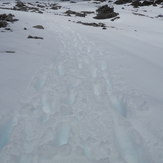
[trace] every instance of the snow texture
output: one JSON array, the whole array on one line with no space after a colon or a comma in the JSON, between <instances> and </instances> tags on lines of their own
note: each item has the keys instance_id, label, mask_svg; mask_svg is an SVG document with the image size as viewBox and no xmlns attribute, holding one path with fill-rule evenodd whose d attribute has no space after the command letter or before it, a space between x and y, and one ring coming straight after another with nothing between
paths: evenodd
<instances>
[{"instance_id":1,"label":"snow texture","mask_svg":"<svg viewBox=\"0 0 163 163\"><path fill-rule=\"evenodd\" d=\"M106 30L74 23L73 21L102 22L99 20L94 20L89 14L86 18L61 16L55 14L61 14L68 8L77 11L91 11L96 9L96 4L89 2L79 2L78 3L60 2L62 9L54 11L48 10L42 14L0 9L0 13L13 13L20 20L10 26L14 32L0 32L0 126L0 163L65 163L163 163L163 129L162 125L163 105L163 92L162 88L163 78L163 57L162 53L163 49L163 23L161 19L157 18L153 19L132 14L134 9L130 6L125 6L125 9L121 9L122 6L115 6L115 11L120 12L120 19L114 22L107 20L102 21L109 28ZM139 11L147 10L146 14L153 16L160 14L162 8L156 7L142 7ZM32 40L27 38L29 34L44 37L44 40ZM41 30L32 27L39 24L43 25L45 29ZM6 53L8 49L16 52L12 54ZM25 26L28 30L22 30Z\"/></svg>"}]
</instances>

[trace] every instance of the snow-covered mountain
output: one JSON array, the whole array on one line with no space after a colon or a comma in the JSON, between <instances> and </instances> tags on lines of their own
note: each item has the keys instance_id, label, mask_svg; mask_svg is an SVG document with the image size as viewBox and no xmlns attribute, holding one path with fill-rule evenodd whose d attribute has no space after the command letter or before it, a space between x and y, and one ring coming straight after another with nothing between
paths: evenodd
<instances>
[{"instance_id":1,"label":"snow-covered mountain","mask_svg":"<svg viewBox=\"0 0 163 163\"><path fill-rule=\"evenodd\" d=\"M162 125L163 121L163 90L162 86L163 80L163 19L162 4L155 6L152 5L135 8L129 3L121 5L117 5L112 2L84 1L76 2L57 2L52 1L26 2L18 5L16 1L8 1L0 0L0 9L0 31L0 163L163 163L163 129ZM104 14L107 10L105 17L114 16L109 19L94 19L99 14ZM105 6L103 9L97 10L100 6ZM114 6L114 12L110 7ZM108 9L105 5L109 5Z\"/></svg>"}]
</instances>

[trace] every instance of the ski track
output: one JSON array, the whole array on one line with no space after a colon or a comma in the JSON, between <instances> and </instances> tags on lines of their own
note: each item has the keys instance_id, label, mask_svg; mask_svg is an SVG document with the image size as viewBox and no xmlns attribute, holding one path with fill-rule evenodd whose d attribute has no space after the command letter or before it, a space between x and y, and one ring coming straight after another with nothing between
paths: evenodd
<instances>
[{"instance_id":1,"label":"ski track","mask_svg":"<svg viewBox=\"0 0 163 163\"><path fill-rule=\"evenodd\" d=\"M17 163L48 163L52 162L63 163L73 163L77 162L94 163L148 163L152 162L144 140L138 132L130 123L127 118L128 115L126 105L114 92L112 84L112 80L109 74L109 66L104 52L96 47L92 42L88 42L88 40L68 27L56 28L62 46L61 53L55 57L51 64L40 71L31 84L31 88L33 93L21 109L19 115L19 120L12 135L15 139L15 144L11 144L10 146L14 146L17 150L21 144L22 151L20 152L21 158L15 158ZM11 131L11 125L8 121L0 130L3 134L0 135L0 150L2 150L9 140L9 134ZM25 135L19 141L18 136L19 132ZM14 154L8 157L10 162L12 159ZM68 38L72 38L71 42Z\"/></svg>"}]
</instances>

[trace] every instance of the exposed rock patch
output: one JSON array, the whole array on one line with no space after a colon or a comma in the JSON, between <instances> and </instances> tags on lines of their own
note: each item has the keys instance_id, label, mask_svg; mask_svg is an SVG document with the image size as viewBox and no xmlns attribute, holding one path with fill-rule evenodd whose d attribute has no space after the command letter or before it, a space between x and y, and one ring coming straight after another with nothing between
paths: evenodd
<instances>
[{"instance_id":1,"label":"exposed rock patch","mask_svg":"<svg viewBox=\"0 0 163 163\"><path fill-rule=\"evenodd\" d=\"M14 22L19 20L14 18L15 16L11 14L0 14L0 28L2 28L7 27L7 26L9 22Z\"/></svg>"},{"instance_id":2,"label":"exposed rock patch","mask_svg":"<svg viewBox=\"0 0 163 163\"><path fill-rule=\"evenodd\" d=\"M80 24L88 26L97 27L101 27L103 29L111 28L113 29L117 28L113 26L107 26L103 23L98 23L92 22L94 23L88 22L87 22L77 21L78 22L75 21L68 20L71 22Z\"/></svg>"},{"instance_id":3,"label":"exposed rock patch","mask_svg":"<svg viewBox=\"0 0 163 163\"><path fill-rule=\"evenodd\" d=\"M39 39L43 40L43 37L36 36L32 36L30 35L26 38L31 39Z\"/></svg>"},{"instance_id":4,"label":"exposed rock patch","mask_svg":"<svg viewBox=\"0 0 163 163\"><path fill-rule=\"evenodd\" d=\"M76 23L81 24L89 26L98 27L106 28L106 25L103 23L90 23L78 21L78 22Z\"/></svg>"},{"instance_id":5,"label":"exposed rock patch","mask_svg":"<svg viewBox=\"0 0 163 163\"><path fill-rule=\"evenodd\" d=\"M19 1L17 1L17 2L13 9L17 10L26 11L28 10L28 8L23 2Z\"/></svg>"},{"instance_id":6,"label":"exposed rock patch","mask_svg":"<svg viewBox=\"0 0 163 163\"><path fill-rule=\"evenodd\" d=\"M143 6L150 6L151 5L156 6L163 3L163 0L155 0L149 1L145 0L141 2L142 1L136 0L132 2L131 5L135 8L137 8Z\"/></svg>"},{"instance_id":7,"label":"exposed rock patch","mask_svg":"<svg viewBox=\"0 0 163 163\"><path fill-rule=\"evenodd\" d=\"M163 0L156 0L155 3L158 4L163 4Z\"/></svg>"},{"instance_id":8,"label":"exposed rock patch","mask_svg":"<svg viewBox=\"0 0 163 163\"><path fill-rule=\"evenodd\" d=\"M137 13L133 12L134 15L140 16L144 16L150 18L154 19L153 18L155 17L150 17L150 16L139 13Z\"/></svg>"},{"instance_id":9,"label":"exposed rock patch","mask_svg":"<svg viewBox=\"0 0 163 163\"><path fill-rule=\"evenodd\" d=\"M5 30L10 31L12 31L11 28L5 28Z\"/></svg>"},{"instance_id":10,"label":"exposed rock patch","mask_svg":"<svg viewBox=\"0 0 163 163\"><path fill-rule=\"evenodd\" d=\"M9 2L4 2L1 4L3 4L7 5L11 3Z\"/></svg>"},{"instance_id":11,"label":"exposed rock patch","mask_svg":"<svg viewBox=\"0 0 163 163\"><path fill-rule=\"evenodd\" d=\"M45 8L47 6L41 5L43 4L38 4L37 7L41 8ZM32 5L32 4L31 3L31 5Z\"/></svg>"},{"instance_id":12,"label":"exposed rock patch","mask_svg":"<svg viewBox=\"0 0 163 163\"><path fill-rule=\"evenodd\" d=\"M13 22L18 20L19 19L14 19L15 16L11 14L0 14L0 22L1 20L4 21Z\"/></svg>"},{"instance_id":13,"label":"exposed rock patch","mask_svg":"<svg viewBox=\"0 0 163 163\"><path fill-rule=\"evenodd\" d=\"M13 51L8 50L4 52L8 53L15 53L15 51L14 51Z\"/></svg>"},{"instance_id":14,"label":"exposed rock patch","mask_svg":"<svg viewBox=\"0 0 163 163\"><path fill-rule=\"evenodd\" d=\"M57 10L61 8L61 6L59 6L56 4L50 4L50 9Z\"/></svg>"},{"instance_id":15,"label":"exposed rock patch","mask_svg":"<svg viewBox=\"0 0 163 163\"><path fill-rule=\"evenodd\" d=\"M159 14L161 15L156 16L156 18L163 18L163 15Z\"/></svg>"},{"instance_id":16,"label":"exposed rock patch","mask_svg":"<svg viewBox=\"0 0 163 163\"><path fill-rule=\"evenodd\" d=\"M134 1L130 4L135 8L139 8L137 7L141 6L141 2L137 0L135 1Z\"/></svg>"},{"instance_id":17,"label":"exposed rock patch","mask_svg":"<svg viewBox=\"0 0 163 163\"><path fill-rule=\"evenodd\" d=\"M118 5L127 4L127 3L131 3L131 5L135 8L137 8L143 6L151 6L149 5L157 6L158 4L162 4L163 2L163 0L146 0L142 1L138 0L116 0L114 3Z\"/></svg>"},{"instance_id":18,"label":"exposed rock patch","mask_svg":"<svg viewBox=\"0 0 163 163\"><path fill-rule=\"evenodd\" d=\"M93 0L96 2L106 2L108 0Z\"/></svg>"},{"instance_id":19,"label":"exposed rock patch","mask_svg":"<svg viewBox=\"0 0 163 163\"><path fill-rule=\"evenodd\" d=\"M112 17L111 21L114 21L121 18L118 16L113 18Z\"/></svg>"},{"instance_id":20,"label":"exposed rock patch","mask_svg":"<svg viewBox=\"0 0 163 163\"><path fill-rule=\"evenodd\" d=\"M24 3L20 1L17 1L16 5L13 7L13 10L24 11L28 12L29 11L38 13L42 13L44 12L40 11L38 7L31 6L33 7L29 6L28 6ZM31 4L29 5L34 5L32 4Z\"/></svg>"},{"instance_id":21,"label":"exposed rock patch","mask_svg":"<svg viewBox=\"0 0 163 163\"><path fill-rule=\"evenodd\" d=\"M64 13L68 16L74 15L80 17L85 17L86 15L86 13L84 12L78 12L70 10L68 10Z\"/></svg>"},{"instance_id":22,"label":"exposed rock patch","mask_svg":"<svg viewBox=\"0 0 163 163\"><path fill-rule=\"evenodd\" d=\"M130 3L133 1L131 0L119 0L115 1L115 4L119 5L123 4Z\"/></svg>"},{"instance_id":23,"label":"exposed rock patch","mask_svg":"<svg viewBox=\"0 0 163 163\"><path fill-rule=\"evenodd\" d=\"M134 15L141 16L146 16L144 14L138 13L133 12Z\"/></svg>"},{"instance_id":24,"label":"exposed rock patch","mask_svg":"<svg viewBox=\"0 0 163 163\"><path fill-rule=\"evenodd\" d=\"M77 3L74 1L70 1L70 3Z\"/></svg>"},{"instance_id":25,"label":"exposed rock patch","mask_svg":"<svg viewBox=\"0 0 163 163\"><path fill-rule=\"evenodd\" d=\"M92 14L96 12L92 11L81 11L81 13L83 13L87 15L88 14Z\"/></svg>"},{"instance_id":26,"label":"exposed rock patch","mask_svg":"<svg viewBox=\"0 0 163 163\"><path fill-rule=\"evenodd\" d=\"M5 21L0 21L0 28L3 28L7 26L9 24Z\"/></svg>"},{"instance_id":27,"label":"exposed rock patch","mask_svg":"<svg viewBox=\"0 0 163 163\"><path fill-rule=\"evenodd\" d=\"M33 26L33 28L39 29L43 29L45 28L41 25L35 25L37 26Z\"/></svg>"},{"instance_id":28,"label":"exposed rock patch","mask_svg":"<svg viewBox=\"0 0 163 163\"><path fill-rule=\"evenodd\" d=\"M105 5L101 7L96 10L97 14L97 16L93 18L98 19L107 19L115 17L120 14L117 14L119 13L114 12L114 8L108 7L108 5Z\"/></svg>"}]
</instances>

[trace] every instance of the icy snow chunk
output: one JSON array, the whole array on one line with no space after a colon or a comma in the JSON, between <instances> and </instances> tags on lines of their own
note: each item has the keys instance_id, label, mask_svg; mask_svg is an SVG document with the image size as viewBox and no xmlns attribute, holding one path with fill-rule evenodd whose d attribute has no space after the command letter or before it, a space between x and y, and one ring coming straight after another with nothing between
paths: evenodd
<instances>
[{"instance_id":1,"label":"icy snow chunk","mask_svg":"<svg viewBox=\"0 0 163 163\"><path fill-rule=\"evenodd\" d=\"M0 150L3 149L4 146L8 143L12 129L12 120L7 121L3 126L2 124L0 127Z\"/></svg>"},{"instance_id":2,"label":"icy snow chunk","mask_svg":"<svg viewBox=\"0 0 163 163\"><path fill-rule=\"evenodd\" d=\"M65 123L62 123L58 125L56 129L56 144L60 146L63 145L68 144L70 133L70 126L69 125Z\"/></svg>"},{"instance_id":3,"label":"icy snow chunk","mask_svg":"<svg viewBox=\"0 0 163 163\"><path fill-rule=\"evenodd\" d=\"M127 115L127 109L125 103L121 100L119 100L116 96L112 95L110 98L111 101L113 106L119 114L123 116L124 117L128 116Z\"/></svg>"}]
</instances>

